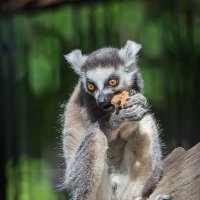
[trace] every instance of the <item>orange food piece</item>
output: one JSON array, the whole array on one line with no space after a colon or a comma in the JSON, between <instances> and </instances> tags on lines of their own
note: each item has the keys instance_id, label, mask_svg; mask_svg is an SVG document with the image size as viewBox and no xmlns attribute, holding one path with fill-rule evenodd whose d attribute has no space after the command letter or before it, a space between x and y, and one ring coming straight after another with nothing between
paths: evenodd
<instances>
[{"instance_id":1,"label":"orange food piece","mask_svg":"<svg viewBox=\"0 0 200 200\"><path fill-rule=\"evenodd\" d=\"M123 108L125 103L126 103L126 99L129 98L129 93L127 91L123 91L119 93L114 96L111 100L111 104L115 105L113 104L116 104L120 99L121 103L119 104L119 108Z\"/></svg>"}]
</instances>

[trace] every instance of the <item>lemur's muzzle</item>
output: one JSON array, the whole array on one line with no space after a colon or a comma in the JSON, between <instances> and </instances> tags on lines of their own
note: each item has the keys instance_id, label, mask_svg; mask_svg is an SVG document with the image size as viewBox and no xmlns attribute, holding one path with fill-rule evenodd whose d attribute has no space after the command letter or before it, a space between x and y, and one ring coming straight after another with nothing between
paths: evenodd
<instances>
[{"instance_id":1,"label":"lemur's muzzle","mask_svg":"<svg viewBox=\"0 0 200 200\"><path fill-rule=\"evenodd\" d=\"M98 97L97 101L98 105L102 107L103 106L107 104L108 103L105 95L101 94L98 96Z\"/></svg>"},{"instance_id":2,"label":"lemur's muzzle","mask_svg":"<svg viewBox=\"0 0 200 200\"><path fill-rule=\"evenodd\" d=\"M106 110L110 108L111 107L111 103L110 103L112 95L106 94L108 95L102 94L100 94L97 99L97 104L101 107Z\"/></svg>"}]
</instances>

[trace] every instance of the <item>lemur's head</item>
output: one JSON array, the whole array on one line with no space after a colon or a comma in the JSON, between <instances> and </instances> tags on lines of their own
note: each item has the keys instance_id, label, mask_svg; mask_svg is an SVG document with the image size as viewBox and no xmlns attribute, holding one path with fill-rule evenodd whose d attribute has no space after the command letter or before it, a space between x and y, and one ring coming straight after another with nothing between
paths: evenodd
<instances>
[{"instance_id":1,"label":"lemur's head","mask_svg":"<svg viewBox=\"0 0 200 200\"><path fill-rule=\"evenodd\" d=\"M130 91L132 88L136 92L143 92L143 82L140 74L136 66L137 54L141 47L142 46L132 41L127 41L126 45L120 49L110 48L106 48L100 49L94 52L87 56L82 54L80 50L75 50L65 56L66 60L70 63L75 72L79 75L82 83L86 92L90 94L95 97L97 104L101 106L104 109L108 109L110 106L110 101L113 96L117 93L121 91Z\"/></svg>"}]
</instances>

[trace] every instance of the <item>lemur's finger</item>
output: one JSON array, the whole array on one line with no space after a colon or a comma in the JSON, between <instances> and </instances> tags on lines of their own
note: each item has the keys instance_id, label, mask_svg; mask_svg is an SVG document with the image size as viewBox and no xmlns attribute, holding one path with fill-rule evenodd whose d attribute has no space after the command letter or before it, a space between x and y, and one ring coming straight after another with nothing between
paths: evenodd
<instances>
[{"instance_id":1,"label":"lemur's finger","mask_svg":"<svg viewBox=\"0 0 200 200\"><path fill-rule=\"evenodd\" d=\"M130 98L127 99L125 104L124 107L124 108L128 108L133 106L136 105L140 104L141 106L146 107L147 105L147 101L145 97L141 94L140 95L139 93L135 95Z\"/></svg>"},{"instance_id":2,"label":"lemur's finger","mask_svg":"<svg viewBox=\"0 0 200 200\"><path fill-rule=\"evenodd\" d=\"M119 112L119 105L121 104L121 100L119 100L115 105L115 112L118 116Z\"/></svg>"},{"instance_id":3,"label":"lemur's finger","mask_svg":"<svg viewBox=\"0 0 200 200\"><path fill-rule=\"evenodd\" d=\"M132 98L128 99L124 106L124 108L128 108L133 106L136 105L140 104L140 105L144 107L145 105L146 107L146 102L145 102L140 99L130 99Z\"/></svg>"},{"instance_id":4,"label":"lemur's finger","mask_svg":"<svg viewBox=\"0 0 200 200\"><path fill-rule=\"evenodd\" d=\"M132 96L136 94L136 91L132 89L129 91L129 96Z\"/></svg>"},{"instance_id":5,"label":"lemur's finger","mask_svg":"<svg viewBox=\"0 0 200 200\"><path fill-rule=\"evenodd\" d=\"M125 109L137 104L138 104L138 101L134 99L131 99L129 98L124 105L124 107Z\"/></svg>"},{"instance_id":6,"label":"lemur's finger","mask_svg":"<svg viewBox=\"0 0 200 200\"><path fill-rule=\"evenodd\" d=\"M115 114L118 115L119 113L119 107L116 103L115 105Z\"/></svg>"},{"instance_id":7,"label":"lemur's finger","mask_svg":"<svg viewBox=\"0 0 200 200\"><path fill-rule=\"evenodd\" d=\"M128 113L126 110L126 118L127 118L132 121L137 121L141 120L144 116L144 115L148 113L148 109L146 109L141 106L137 106L135 107L136 106L132 107L132 108L128 110Z\"/></svg>"}]
</instances>

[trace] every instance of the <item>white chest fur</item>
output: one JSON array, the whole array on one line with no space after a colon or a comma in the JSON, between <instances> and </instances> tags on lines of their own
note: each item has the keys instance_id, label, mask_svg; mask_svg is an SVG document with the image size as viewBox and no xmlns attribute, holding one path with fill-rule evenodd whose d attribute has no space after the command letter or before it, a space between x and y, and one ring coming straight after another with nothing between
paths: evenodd
<instances>
[{"instance_id":1,"label":"white chest fur","mask_svg":"<svg viewBox=\"0 0 200 200\"><path fill-rule=\"evenodd\" d=\"M129 179L129 175L128 177L129 170L126 165L126 159L124 159L124 154L127 154L132 157L132 153L129 153L129 147L128 149L126 148L129 140L133 141L135 137L137 137L134 133L136 130L138 126L138 122L126 122L118 131L114 140L113 140L109 143L108 156L109 164L111 171L111 175L110 173L113 191L113 199L122 199L123 194L124 194L126 189L128 186L130 180Z\"/></svg>"},{"instance_id":2,"label":"white chest fur","mask_svg":"<svg viewBox=\"0 0 200 200\"><path fill-rule=\"evenodd\" d=\"M122 199L122 195L124 194L125 190L127 187L127 185L129 181L128 181L129 179L128 174L124 174L115 173L111 174L111 178L113 191L113 199Z\"/></svg>"}]
</instances>

